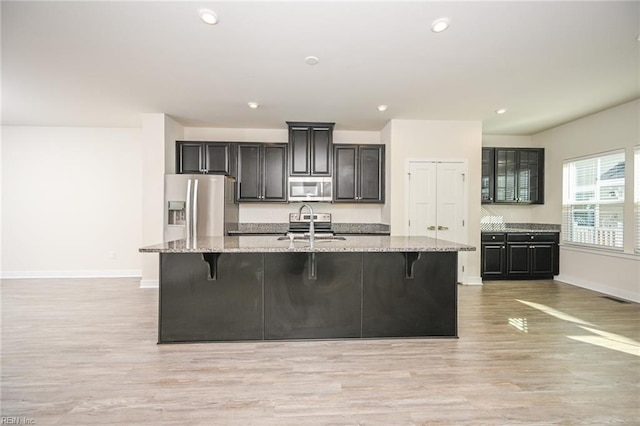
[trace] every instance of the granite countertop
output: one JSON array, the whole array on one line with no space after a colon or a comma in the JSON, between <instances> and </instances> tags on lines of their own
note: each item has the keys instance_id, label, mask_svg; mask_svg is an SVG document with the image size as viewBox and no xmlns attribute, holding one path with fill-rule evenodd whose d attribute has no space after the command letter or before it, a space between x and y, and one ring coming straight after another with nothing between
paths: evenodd
<instances>
[{"instance_id":1,"label":"granite countertop","mask_svg":"<svg viewBox=\"0 0 640 426\"><path fill-rule=\"evenodd\" d=\"M561 230L561 226L556 224L527 223L490 223L488 224L481 224L481 232L493 232L491 233L500 232L533 232L531 233L540 232L554 232L559 233Z\"/></svg>"},{"instance_id":2,"label":"granite countertop","mask_svg":"<svg viewBox=\"0 0 640 426\"><path fill-rule=\"evenodd\" d=\"M273 234L287 234L289 227L289 223L239 223L237 229L229 230L229 235L243 235L254 234L258 235ZM390 232L389 225L376 223L332 223L332 231L336 234L370 234L389 235Z\"/></svg>"},{"instance_id":3,"label":"granite countertop","mask_svg":"<svg viewBox=\"0 0 640 426\"><path fill-rule=\"evenodd\" d=\"M138 251L145 253L274 253L301 252L403 252L476 251L475 247L427 237L383 236L347 236L345 240L335 241L328 241L316 240L313 250L309 246L309 241L296 241L292 244L289 240L278 240L278 236L228 236L224 237L200 237L195 241L188 242L183 239L145 247Z\"/></svg>"}]
</instances>

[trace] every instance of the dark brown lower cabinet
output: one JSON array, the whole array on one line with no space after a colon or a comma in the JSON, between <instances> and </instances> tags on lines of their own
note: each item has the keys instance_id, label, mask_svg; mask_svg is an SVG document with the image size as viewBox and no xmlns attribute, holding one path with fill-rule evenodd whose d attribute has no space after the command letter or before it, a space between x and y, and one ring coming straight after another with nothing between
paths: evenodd
<instances>
[{"instance_id":1,"label":"dark brown lower cabinet","mask_svg":"<svg viewBox=\"0 0 640 426\"><path fill-rule=\"evenodd\" d=\"M506 269L506 250L505 233L483 233L482 236L481 250L482 268L482 277L489 279L493 277L501 277L505 275Z\"/></svg>"},{"instance_id":2,"label":"dark brown lower cabinet","mask_svg":"<svg viewBox=\"0 0 640 426\"><path fill-rule=\"evenodd\" d=\"M559 234L554 232L524 232L520 233L482 233L481 261L482 267L482 278L489 279L547 279L559 274Z\"/></svg>"},{"instance_id":3,"label":"dark brown lower cabinet","mask_svg":"<svg viewBox=\"0 0 640 426\"><path fill-rule=\"evenodd\" d=\"M457 337L457 252L307 252L265 253L160 253L159 343L208 341L372 338L405 337Z\"/></svg>"}]
</instances>

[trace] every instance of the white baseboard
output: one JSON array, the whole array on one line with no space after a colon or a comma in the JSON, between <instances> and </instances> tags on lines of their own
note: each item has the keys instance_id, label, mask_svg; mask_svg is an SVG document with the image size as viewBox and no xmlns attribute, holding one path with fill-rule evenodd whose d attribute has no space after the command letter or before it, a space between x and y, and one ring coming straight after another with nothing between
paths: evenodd
<instances>
[{"instance_id":1,"label":"white baseboard","mask_svg":"<svg viewBox=\"0 0 640 426\"><path fill-rule=\"evenodd\" d=\"M71 270L69 271L0 271L0 278L5 279L17 279L40 278L112 278L135 277L139 277L143 274L141 270Z\"/></svg>"},{"instance_id":2,"label":"white baseboard","mask_svg":"<svg viewBox=\"0 0 640 426\"><path fill-rule=\"evenodd\" d=\"M140 288L159 288L159 280L157 279L153 280L140 280Z\"/></svg>"},{"instance_id":3,"label":"white baseboard","mask_svg":"<svg viewBox=\"0 0 640 426\"><path fill-rule=\"evenodd\" d=\"M481 285L483 284L482 279L480 276L476 277L470 276L472 277L465 277L464 281L460 284L467 285Z\"/></svg>"},{"instance_id":4,"label":"white baseboard","mask_svg":"<svg viewBox=\"0 0 640 426\"><path fill-rule=\"evenodd\" d=\"M640 303L640 294L626 291L599 283L597 283L582 279L561 274L553 278L558 281L594 291L626 300Z\"/></svg>"}]
</instances>

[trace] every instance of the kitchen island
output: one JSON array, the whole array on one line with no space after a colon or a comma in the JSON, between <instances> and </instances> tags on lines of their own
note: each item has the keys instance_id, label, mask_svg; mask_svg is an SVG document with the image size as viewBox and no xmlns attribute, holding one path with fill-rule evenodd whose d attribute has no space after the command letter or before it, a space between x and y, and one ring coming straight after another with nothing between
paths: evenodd
<instances>
[{"instance_id":1,"label":"kitchen island","mask_svg":"<svg viewBox=\"0 0 640 426\"><path fill-rule=\"evenodd\" d=\"M311 247L309 240L279 239L275 236L201 237L194 240L179 240L142 248L141 253L160 253L159 343L209 341L360 338L413 337L457 337L457 256L459 251L472 251L475 247L424 237L350 236L343 240L317 239Z\"/></svg>"}]
</instances>

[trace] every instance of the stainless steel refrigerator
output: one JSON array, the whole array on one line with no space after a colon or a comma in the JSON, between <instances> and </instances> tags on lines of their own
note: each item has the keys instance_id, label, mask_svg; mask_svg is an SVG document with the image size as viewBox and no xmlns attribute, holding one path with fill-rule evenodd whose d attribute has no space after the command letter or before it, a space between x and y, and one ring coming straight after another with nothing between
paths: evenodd
<instances>
[{"instance_id":1,"label":"stainless steel refrigerator","mask_svg":"<svg viewBox=\"0 0 640 426\"><path fill-rule=\"evenodd\" d=\"M195 240L198 236L225 236L229 230L237 228L238 218L238 204L234 202L235 178L220 175L200 175L176 174L174 175L165 175L164 192L164 241L171 241L179 239Z\"/></svg>"}]
</instances>

